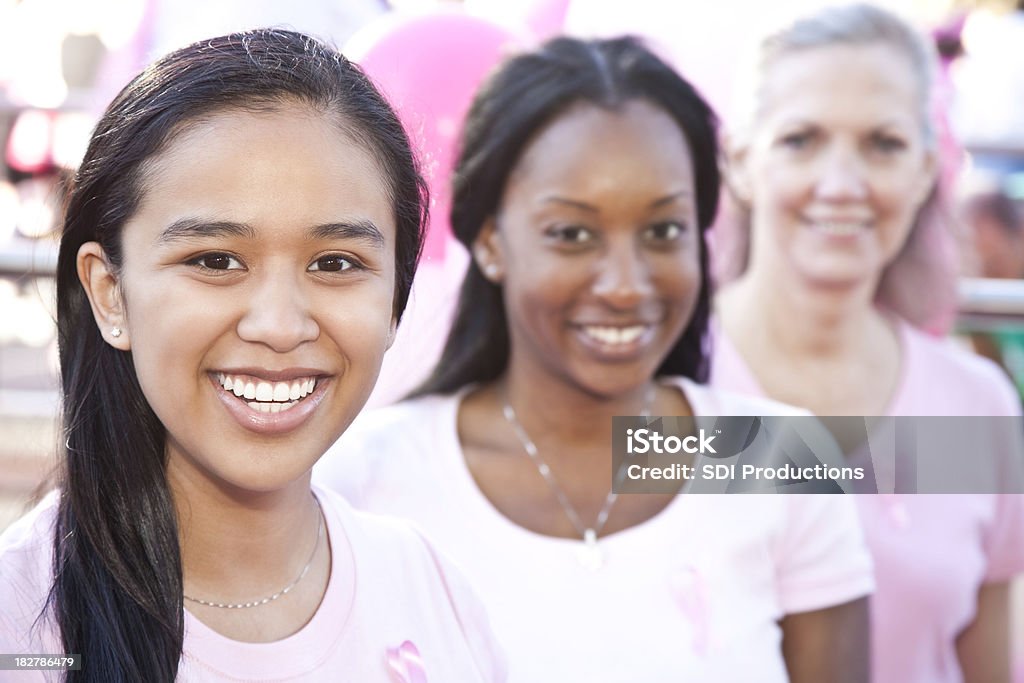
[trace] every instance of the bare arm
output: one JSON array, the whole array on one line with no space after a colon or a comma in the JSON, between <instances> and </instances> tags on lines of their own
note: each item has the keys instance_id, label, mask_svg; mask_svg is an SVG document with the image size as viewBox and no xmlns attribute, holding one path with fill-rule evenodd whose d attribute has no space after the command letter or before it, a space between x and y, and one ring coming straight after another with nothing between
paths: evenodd
<instances>
[{"instance_id":1,"label":"bare arm","mask_svg":"<svg viewBox=\"0 0 1024 683\"><path fill-rule=\"evenodd\" d=\"M781 622L783 637L782 649L791 683L867 683L870 679L869 609L867 597L821 610L787 615Z\"/></svg>"},{"instance_id":2,"label":"bare arm","mask_svg":"<svg viewBox=\"0 0 1024 683\"><path fill-rule=\"evenodd\" d=\"M965 683L1010 683L1009 595L1009 582L996 582L984 584L978 592L977 611L974 621L957 637L956 647Z\"/></svg>"}]
</instances>

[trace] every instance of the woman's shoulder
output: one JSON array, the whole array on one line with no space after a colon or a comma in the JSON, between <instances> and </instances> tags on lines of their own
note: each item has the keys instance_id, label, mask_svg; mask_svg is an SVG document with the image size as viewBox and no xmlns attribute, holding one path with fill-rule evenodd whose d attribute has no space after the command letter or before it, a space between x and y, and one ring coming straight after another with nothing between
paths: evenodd
<instances>
[{"instance_id":1,"label":"woman's shoulder","mask_svg":"<svg viewBox=\"0 0 1024 683\"><path fill-rule=\"evenodd\" d=\"M459 398L458 394L433 394L402 401L389 406L372 409L361 413L339 439L338 444L354 443L358 441L390 441L399 439L422 438L429 430L447 415L454 417Z\"/></svg>"},{"instance_id":2,"label":"woman's shoulder","mask_svg":"<svg viewBox=\"0 0 1024 683\"><path fill-rule=\"evenodd\" d=\"M362 587L372 592L391 584L390 591L401 592L414 585L422 589L436 586L444 581L444 574L439 568L436 551L412 520L369 511L355 507L345 496L319 485L314 485L314 491L329 522L333 546L341 546L338 539L343 538L350 549ZM403 576L401 587L393 583L399 573ZM333 537L338 529L344 536L337 538Z\"/></svg>"},{"instance_id":3,"label":"woman's shoulder","mask_svg":"<svg viewBox=\"0 0 1024 683\"><path fill-rule=\"evenodd\" d=\"M449 442L455 422L458 400L456 395L430 395L362 413L328 450L314 468L314 480L320 484L341 493L350 501L360 507L361 497L376 483L389 478L393 472L399 481L413 477L417 468L429 467L434 458L427 457Z\"/></svg>"},{"instance_id":4,"label":"woman's shoulder","mask_svg":"<svg viewBox=\"0 0 1024 683\"><path fill-rule=\"evenodd\" d=\"M356 507L344 496L315 482L313 488L324 512L340 523L350 541L355 545L362 545L368 543L376 547L388 546L392 551L418 553L421 549L421 535L416 529L413 522L393 516L369 512Z\"/></svg>"},{"instance_id":5,"label":"woman's shoulder","mask_svg":"<svg viewBox=\"0 0 1024 683\"><path fill-rule=\"evenodd\" d=\"M951 338L935 337L906 323L900 323L901 333L906 343L905 347L906 353L914 356L913 360L935 364L932 370L948 376L956 376L961 379L974 380L978 382L989 381L996 378L1005 378L1004 374L995 363L958 344Z\"/></svg>"},{"instance_id":6,"label":"woman's shoulder","mask_svg":"<svg viewBox=\"0 0 1024 683\"><path fill-rule=\"evenodd\" d=\"M54 491L45 496L39 504L0 534L0 649L9 652L41 651L38 645L47 641L46 625L37 621L45 606L52 581L53 560L53 536L59 498L58 492Z\"/></svg>"},{"instance_id":7,"label":"woman's shoulder","mask_svg":"<svg viewBox=\"0 0 1024 683\"><path fill-rule=\"evenodd\" d=\"M489 619L481 601L462 573L412 522L395 517L354 509L341 495L317 488L317 496L325 510L341 523L355 559L363 603L373 605L374 615L366 618L386 621L388 617L403 615L401 619L428 626L432 633L445 633L449 642L454 637L465 640L476 666L486 681L504 680L504 657L492 634Z\"/></svg>"},{"instance_id":8,"label":"woman's shoulder","mask_svg":"<svg viewBox=\"0 0 1024 683\"><path fill-rule=\"evenodd\" d=\"M1020 398L1005 372L990 360L956 344L953 340L933 337L906 323L899 323L907 368L900 394L895 406L897 414L935 414L943 411L951 414L974 415L1019 415L1021 411Z\"/></svg>"},{"instance_id":9,"label":"woman's shoulder","mask_svg":"<svg viewBox=\"0 0 1024 683\"><path fill-rule=\"evenodd\" d=\"M671 377L661 380L666 384L677 386L686 397L696 415L703 416L806 416L811 414L806 410L761 396L754 396L735 392L708 385L700 384L686 377Z\"/></svg>"},{"instance_id":10,"label":"woman's shoulder","mask_svg":"<svg viewBox=\"0 0 1024 683\"><path fill-rule=\"evenodd\" d=\"M339 523L350 545L362 576L382 578L382 573L389 574L399 568L404 577L411 582L441 580L446 582L449 569L446 561L437 551L432 543L411 520L356 508L341 494L315 485L317 497L325 511Z\"/></svg>"},{"instance_id":11,"label":"woman's shoulder","mask_svg":"<svg viewBox=\"0 0 1024 683\"><path fill-rule=\"evenodd\" d=\"M16 559L21 563L30 559L40 559L36 556L51 552L54 528L59 500L59 491L51 491L32 509L9 526L0 536L0 573L4 572Z\"/></svg>"}]
</instances>

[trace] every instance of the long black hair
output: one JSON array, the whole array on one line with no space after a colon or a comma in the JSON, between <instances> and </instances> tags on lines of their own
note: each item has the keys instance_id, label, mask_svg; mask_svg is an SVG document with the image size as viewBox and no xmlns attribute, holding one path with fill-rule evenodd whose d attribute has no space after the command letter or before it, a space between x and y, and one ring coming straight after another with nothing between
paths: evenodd
<instances>
[{"instance_id":1,"label":"long black hair","mask_svg":"<svg viewBox=\"0 0 1024 683\"><path fill-rule=\"evenodd\" d=\"M478 91L465 121L458 158L454 172L451 225L457 239L470 250L485 222L497 212L508 177L534 134L574 104L584 102L610 110L621 109L628 101L642 99L660 108L676 122L688 141L694 167L698 222L701 232L700 246L701 284L696 307L690 322L657 371L659 375L683 375L702 382L708 378L708 361L705 340L709 321L711 289L706 245L703 236L717 212L720 183L716 116L692 86L637 39L628 37L590 41L561 37L548 42L535 51L517 56L504 63ZM500 286L489 281L472 259L461 289L454 322L441 357L431 376L412 394L447 393L471 383L495 380L506 370L510 349L508 327Z\"/></svg>"},{"instance_id":2,"label":"long black hair","mask_svg":"<svg viewBox=\"0 0 1024 683\"><path fill-rule=\"evenodd\" d=\"M264 111L295 102L335 119L340 128L371 150L386 181L397 227L395 318L404 310L421 248L426 215L426 190L407 137L392 109L359 69L334 50L301 33L266 29L213 38L181 49L154 63L122 90L99 121L67 198L57 270L57 322L62 387L64 452L54 546L54 580L49 599L65 651L83 655L83 670L66 674L69 681L124 682L170 682L175 679L183 645L182 566L174 505L165 475L165 430L140 389L130 353L112 348L102 339L77 273L76 256L84 242L100 243L116 276L122 268L121 232L147 190L146 166L188 123L222 110Z\"/></svg>"}]
</instances>

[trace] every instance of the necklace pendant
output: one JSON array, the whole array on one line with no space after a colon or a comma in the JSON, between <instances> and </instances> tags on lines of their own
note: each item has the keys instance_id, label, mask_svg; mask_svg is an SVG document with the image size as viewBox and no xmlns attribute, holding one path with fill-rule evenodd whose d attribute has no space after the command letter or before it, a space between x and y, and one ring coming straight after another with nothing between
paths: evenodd
<instances>
[{"instance_id":1,"label":"necklace pendant","mask_svg":"<svg viewBox=\"0 0 1024 683\"><path fill-rule=\"evenodd\" d=\"M598 545L596 531L593 529L586 529L584 533L583 543L578 549L578 556L581 564L592 571L597 571L603 567L603 558L601 550Z\"/></svg>"}]
</instances>

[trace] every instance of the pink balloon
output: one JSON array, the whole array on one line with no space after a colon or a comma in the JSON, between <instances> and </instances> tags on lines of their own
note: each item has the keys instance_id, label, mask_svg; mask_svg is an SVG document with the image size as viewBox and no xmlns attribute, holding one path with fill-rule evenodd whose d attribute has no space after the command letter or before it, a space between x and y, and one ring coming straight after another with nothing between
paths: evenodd
<instances>
[{"instance_id":1,"label":"pink balloon","mask_svg":"<svg viewBox=\"0 0 1024 683\"><path fill-rule=\"evenodd\" d=\"M499 2L492 0L463 0L463 5L469 13L494 21L500 25L509 27L530 37L530 44L535 45L564 32L564 24L569 11L570 0L503 0Z\"/></svg>"},{"instance_id":2,"label":"pink balloon","mask_svg":"<svg viewBox=\"0 0 1024 683\"><path fill-rule=\"evenodd\" d=\"M349 40L342 52L360 65L394 105L419 152L432 195L431 218L424 254L426 259L442 259L449 233L450 181L458 135L473 95L486 76L499 61L523 43L511 31L487 20L453 9L414 14L396 13L385 16L362 29Z\"/></svg>"},{"instance_id":3,"label":"pink balloon","mask_svg":"<svg viewBox=\"0 0 1024 683\"><path fill-rule=\"evenodd\" d=\"M536 39L543 40L562 33L569 6L569 0L535 0L529 2L526 17L526 23Z\"/></svg>"}]
</instances>

